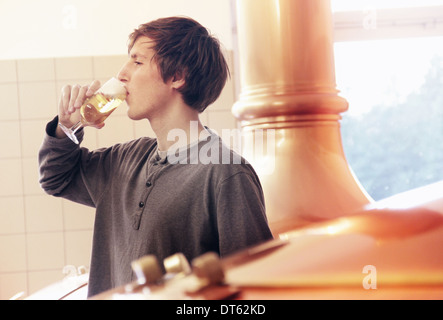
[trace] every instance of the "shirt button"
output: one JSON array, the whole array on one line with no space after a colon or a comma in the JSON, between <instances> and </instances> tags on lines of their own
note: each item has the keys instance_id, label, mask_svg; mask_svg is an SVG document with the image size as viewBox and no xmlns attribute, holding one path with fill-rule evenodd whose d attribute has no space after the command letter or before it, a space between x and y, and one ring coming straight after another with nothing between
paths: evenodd
<instances>
[{"instance_id":1,"label":"shirt button","mask_svg":"<svg viewBox=\"0 0 443 320\"><path fill-rule=\"evenodd\" d=\"M147 187L151 187L152 185L153 184L149 181L147 181L146 184Z\"/></svg>"},{"instance_id":2,"label":"shirt button","mask_svg":"<svg viewBox=\"0 0 443 320\"><path fill-rule=\"evenodd\" d=\"M144 205L144 202L140 201L142 202L139 202L139 206L140 208L144 207L145 203Z\"/></svg>"}]
</instances>

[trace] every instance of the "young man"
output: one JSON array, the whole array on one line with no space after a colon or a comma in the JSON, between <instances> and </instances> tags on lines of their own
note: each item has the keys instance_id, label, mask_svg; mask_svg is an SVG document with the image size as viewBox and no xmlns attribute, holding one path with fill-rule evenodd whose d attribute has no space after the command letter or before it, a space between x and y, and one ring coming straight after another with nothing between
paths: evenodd
<instances>
[{"instance_id":1,"label":"young man","mask_svg":"<svg viewBox=\"0 0 443 320\"><path fill-rule=\"evenodd\" d=\"M160 260L180 251L190 260L208 251L214 251L223 256L272 238L266 219L263 195L259 180L252 167L220 141L219 137L201 125L199 114L219 97L228 75L228 68L218 43L205 28L192 19L172 17L157 20L142 25L131 34L129 44L129 59L117 76L127 90L128 115L132 120L148 119L157 138L142 138L108 148L90 151L71 142L57 124L61 123L69 127L76 122L81 104L98 89L100 83L94 82L89 86L67 86L62 89L58 116L47 125L45 138L39 153L41 187L48 193L96 208L96 214L88 296L134 281L130 263L146 254L154 254ZM187 138L177 142L167 135L178 130ZM82 129L77 135L80 143L84 133ZM237 165L235 160L240 158L242 163Z\"/></svg>"}]
</instances>

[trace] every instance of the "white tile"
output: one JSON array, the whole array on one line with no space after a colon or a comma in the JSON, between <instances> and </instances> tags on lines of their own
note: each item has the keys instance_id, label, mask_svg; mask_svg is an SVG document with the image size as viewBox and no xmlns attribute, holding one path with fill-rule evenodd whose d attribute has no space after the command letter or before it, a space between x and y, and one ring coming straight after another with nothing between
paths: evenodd
<instances>
[{"instance_id":1,"label":"white tile","mask_svg":"<svg viewBox=\"0 0 443 320\"><path fill-rule=\"evenodd\" d=\"M25 196L25 203L26 229L28 233L37 232L63 231L63 218L61 198L54 197L47 195L40 195L38 196Z\"/></svg>"},{"instance_id":2,"label":"white tile","mask_svg":"<svg viewBox=\"0 0 443 320\"><path fill-rule=\"evenodd\" d=\"M25 271L27 266L26 261L26 237L23 233L19 235L0 235L0 255L1 259L0 268L0 273L8 272L12 272Z\"/></svg>"},{"instance_id":3,"label":"white tile","mask_svg":"<svg viewBox=\"0 0 443 320\"><path fill-rule=\"evenodd\" d=\"M208 111L208 125L210 129L215 130L221 137L223 129L236 129L237 127L237 122L235 118L230 111Z\"/></svg>"},{"instance_id":4,"label":"white tile","mask_svg":"<svg viewBox=\"0 0 443 320\"><path fill-rule=\"evenodd\" d=\"M18 96L17 83L8 83L6 84L0 84L0 96L2 100L2 106L0 109L0 120L19 120L19 111Z\"/></svg>"},{"instance_id":5,"label":"white tile","mask_svg":"<svg viewBox=\"0 0 443 320\"><path fill-rule=\"evenodd\" d=\"M0 158L19 158L21 155L20 129L20 125L18 121L4 121L0 123L0 143L1 147L0 154Z\"/></svg>"},{"instance_id":6,"label":"white tile","mask_svg":"<svg viewBox=\"0 0 443 320\"><path fill-rule=\"evenodd\" d=\"M0 196L13 196L22 195L23 193L22 178L22 174L21 161L14 159L0 159L0 181L8 183L0 183Z\"/></svg>"},{"instance_id":7,"label":"white tile","mask_svg":"<svg viewBox=\"0 0 443 320\"><path fill-rule=\"evenodd\" d=\"M222 139L224 143L234 150L238 152L241 146L241 131L239 127L235 118L230 111L208 111L208 127L212 130L216 132Z\"/></svg>"},{"instance_id":8,"label":"white tile","mask_svg":"<svg viewBox=\"0 0 443 320\"><path fill-rule=\"evenodd\" d=\"M94 224L95 214L95 208L76 203L65 199L62 200L64 220L64 229L69 231L78 230L83 230L87 229L92 230Z\"/></svg>"},{"instance_id":9,"label":"white tile","mask_svg":"<svg viewBox=\"0 0 443 320\"><path fill-rule=\"evenodd\" d=\"M37 155L33 156L35 157L29 158L23 158L22 161L23 182L24 194L27 195L45 195L45 194L39 183L39 175Z\"/></svg>"},{"instance_id":10,"label":"white tile","mask_svg":"<svg viewBox=\"0 0 443 320\"><path fill-rule=\"evenodd\" d=\"M55 74L57 80L64 80L69 79L69 80L89 78L93 77L92 57L67 57L63 58L55 58Z\"/></svg>"},{"instance_id":11,"label":"white tile","mask_svg":"<svg viewBox=\"0 0 443 320\"><path fill-rule=\"evenodd\" d=\"M18 81L22 82L25 81L40 81L55 80L54 59L50 58L46 59L25 59L17 60L17 67Z\"/></svg>"},{"instance_id":12,"label":"white tile","mask_svg":"<svg viewBox=\"0 0 443 320\"><path fill-rule=\"evenodd\" d=\"M34 158L38 156L38 152L40 147L42 143L45 132L45 128L47 123L51 119L44 119L40 120L25 120L21 121L21 128L22 150L22 157L32 157Z\"/></svg>"},{"instance_id":13,"label":"white tile","mask_svg":"<svg viewBox=\"0 0 443 320\"><path fill-rule=\"evenodd\" d=\"M43 233L29 234L27 235L28 261L28 270L37 271L37 270L58 269L62 269L64 265L64 238L62 232L53 232L51 233Z\"/></svg>"},{"instance_id":14,"label":"white tile","mask_svg":"<svg viewBox=\"0 0 443 320\"><path fill-rule=\"evenodd\" d=\"M81 144L81 147L84 147L90 150L94 150L98 148L98 129L91 127L85 127L84 130L84 138Z\"/></svg>"},{"instance_id":15,"label":"white tile","mask_svg":"<svg viewBox=\"0 0 443 320\"><path fill-rule=\"evenodd\" d=\"M46 119L54 117L58 111L56 96L56 90L55 81L49 81L47 82L33 82L19 83L19 102L20 118L25 120L36 119Z\"/></svg>"},{"instance_id":16,"label":"white tile","mask_svg":"<svg viewBox=\"0 0 443 320\"><path fill-rule=\"evenodd\" d=\"M27 272L18 272L16 273L10 273L0 274L0 300L8 300L21 292L24 292L24 296L27 296Z\"/></svg>"},{"instance_id":17,"label":"white tile","mask_svg":"<svg viewBox=\"0 0 443 320\"><path fill-rule=\"evenodd\" d=\"M99 56L93 57L94 78L97 79L116 77L118 73L126 62L128 58L127 55L114 55L110 56Z\"/></svg>"},{"instance_id":18,"label":"white tile","mask_svg":"<svg viewBox=\"0 0 443 320\"><path fill-rule=\"evenodd\" d=\"M17 81L16 62L15 60L0 60L0 71L1 69L0 76L0 83L7 82L15 82Z\"/></svg>"},{"instance_id":19,"label":"white tile","mask_svg":"<svg viewBox=\"0 0 443 320\"><path fill-rule=\"evenodd\" d=\"M63 268L54 270L34 271L30 271L28 274L29 284L28 295L34 294L43 289L53 284L62 280L64 276L62 272ZM53 297L49 297L46 299L54 299ZM41 298L44 299L46 298Z\"/></svg>"},{"instance_id":20,"label":"white tile","mask_svg":"<svg viewBox=\"0 0 443 320\"><path fill-rule=\"evenodd\" d=\"M92 248L92 242L93 232L91 229L86 231L70 231L65 233L66 245L66 265L73 265L76 267L82 266L89 267L90 263Z\"/></svg>"},{"instance_id":21,"label":"white tile","mask_svg":"<svg viewBox=\"0 0 443 320\"><path fill-rule=\"evenodd\" d=\"M0 235L13 234L25 233L25 226L24 203L24 199L20 195L15 197L0 197Z\"/></svg>"},{"instance_id":22,"label":"white tile","mask_svg":"<svg viewBox=\"0 0 443 320\"><path fill-rule=\"evenodd\" d=\"M231 111L232 108L234 103L235 103L234 88L233 82L230 80L228 80L225 86L217 100L211 105L206 108L210 111L218 111L222 110Z\"/></svg>"},{"instance_id":23,"label":"white tile","mask_svg":"<svg viewBox=\"0 0 443 320\"><path fill-rule=\"evenodd\" d=\"M199 115L200 120L203 125L204 126L208 126L208 112L206 109L204 112Z\"/></svg>"},{"instance_id":24,"label":"white tile","mask_svg":"<svg viewBox=\"0 0 443 320\"><path fill-rule=\"evenodd\" d=\"M228 65L231 76L232 79L233 77L233 75L235 71L234 64L234 52L235 51L231 50L222 49L224 56Z\"/></svg>"}]
</instances>

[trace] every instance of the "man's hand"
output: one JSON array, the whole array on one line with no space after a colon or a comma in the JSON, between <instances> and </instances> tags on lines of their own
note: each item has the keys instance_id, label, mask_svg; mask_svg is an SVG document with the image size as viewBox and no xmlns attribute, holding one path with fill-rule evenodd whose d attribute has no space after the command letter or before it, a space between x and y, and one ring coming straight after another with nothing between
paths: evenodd
<instances>
[{"instance_id":1,"label":"man's hand","mask_svg":"<svg viewBox=\"0 0 443 320\"><path fill-rule=\"evenodd\" d=\"M60 123L69 128L71 127L80 121L80 108L86 99L92 96L100 87L100 83L97 79L89 85L82 86L78 85L67 85L63 87L59 103L58 110L59 123ZM63 138L66 136L62 129L57 125L56 134L56 138ZM99 129L103 127L104 123L94 126Z\"/></svg>"}]
</instances>

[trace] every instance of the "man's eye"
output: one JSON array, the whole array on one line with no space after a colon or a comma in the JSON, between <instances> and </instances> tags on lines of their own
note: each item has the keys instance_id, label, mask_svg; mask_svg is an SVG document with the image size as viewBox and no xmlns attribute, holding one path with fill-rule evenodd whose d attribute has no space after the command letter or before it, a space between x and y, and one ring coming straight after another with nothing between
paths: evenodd
<instances>
[{"instance_id":1,"label":"man's eye","mask_svg":"<svg viewBox=\"0 0 443 320\"><path fill-rule=\"evenodd\" d=\"M142 63L137 61L133 62L137 65L142 65Z\"/></svg>"}]
</instances>

